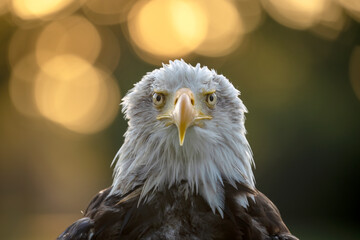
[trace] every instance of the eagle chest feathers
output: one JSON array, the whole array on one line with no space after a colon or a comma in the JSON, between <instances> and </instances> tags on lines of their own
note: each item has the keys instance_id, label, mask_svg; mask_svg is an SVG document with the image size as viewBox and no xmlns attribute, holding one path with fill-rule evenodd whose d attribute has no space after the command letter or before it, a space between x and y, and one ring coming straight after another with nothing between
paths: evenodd
<instances>
[{"instance_id":1,"label":"eagle chest feathers","mask_svg":"<svg viewBox=\"0 0 360 240\"><path fill-rule=\"evenodd\" d=\"M255 188L252 167L253 163L252 152L245 136L244 114L247 110L239 98L239 91L223 76L198 64L194 67L184 62L176 60L144 76L124 98L122 104L129 126L125 134L125 140L114 160L115 167L113 185L95 196L89 205L83 217L66 229L57 239L62 240L160 239L295 239L284 224L275 205Z\"/></svg>"},{"instance_id":2,"label":"eagle chest feathers","mask_svg":"<svg viewBox=\"0 0 360 240\"><path fill-rule=\"evenodd\" d=\"M116 236L121 236L121 239L228 239L263 239L261 231L249 233L248 226L237 227L235 216L230 212L235 209L231 209L236 203L230 201L225 204L230 208L225 210L225 216L214 214L205 200L200 195L194 195L184 198L184 193L187 183L183 182L165 191L157 193L154 198L145 204L137 205L139 198L131 193L123 197L115 198L108 198L111 188L101 192L89 206L86 216L95 221L99 226L94 227L97 231L96 239L116 239ZM245 221L249 214L244 211L243 221ZM229 195L235 194L235 191L229 190ZM244 187L244 191L251 192L251 190ZM233 196L228 196L229 200L234 199Z\"/></svg>"}]
</instances>

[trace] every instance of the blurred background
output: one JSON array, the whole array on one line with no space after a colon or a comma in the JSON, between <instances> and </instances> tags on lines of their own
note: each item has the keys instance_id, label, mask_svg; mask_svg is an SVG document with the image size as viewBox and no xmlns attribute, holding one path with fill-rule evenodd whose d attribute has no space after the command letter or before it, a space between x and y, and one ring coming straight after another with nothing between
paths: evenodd
<instances>
[{"instance_id":1,"label":"blurred background","mask_svg":"<svg viewBox=\"0 0 360 240\"><path fill-rule=\"evenodd\" d=\"M0 230L2 239L24 239L37 240L54 239L71 223L80 217L93 195L111 184L112 178L111 162L122 143L127 124L122 115L119 104L122 96L146 73L173 59L181 58L193 64L200 63L214 69L228 77L242 93L241 97L248 108L247 120L248 138L255 154L257 187L272 199L279 208L291 231L301 239L360 239L359 201L360 117L360 1L356 0L162 0L129 1L125 0L0 0Z\"/></svg>"}]
</instances>

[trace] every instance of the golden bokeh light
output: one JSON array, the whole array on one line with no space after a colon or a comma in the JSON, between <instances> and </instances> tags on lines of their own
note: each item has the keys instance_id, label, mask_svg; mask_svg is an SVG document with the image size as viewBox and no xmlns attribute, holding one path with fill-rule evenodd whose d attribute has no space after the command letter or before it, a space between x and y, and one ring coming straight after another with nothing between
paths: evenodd
<instances>
[{"instance_id":1,"label":"golden bokeh light","mask_svg":"<svg viewBox=\"0 0 360 240\"><path fill-rule=\"evenodd\" d=\"M11 66L14 67L21 59L27 55L32 54L33 56L34 48L35 48L38 37L40 30L38 29L17 29L15 33L13 35L10 40L10 43L8 49L8 59ZM26 44L24 44L24 39L26 39ZM34 63L36 63L36 59L34 59Z\"/></svg>"},{"instance_id":2,"label":"golden bokeh light","mask_svg":"<svg viewBox=\"0 0 360 240\"><path fill-rule=\"evenodd\" d=\"M33 95L34 85L34 80L38 70L38 65L37 67L35 57L33 54L29 54L20 60L14 65L10 79L9 84L9 94L13 104L19 112L27 116L35 117L39 115L36 107Z\"/></svg>"},{"instance_id":3,"label":"golden bokeh light","mask_svg":"<svg viewBox=\"0 0 360 240\"><path fill-rule=\"evenodd\" d=\"M107 69L111 72L113 72L118 65L119 64L120 56L120 49L119 40L111 30L106 28L107 27L103 27L98 30L101 37L102 43L102 47L99 55L96 61L96 63L102 67Z\"/></svg>"},{"instance_id":4,"label":"golden bokeh light","mask_svg":"<svg viewBox=\"0 0 360 240\"><path fill-rule=\"evenodd\" d=\"M241 40L244 32L244 26L241 18L237 9L231 1L217 0L205 0L200 2L202 7L205 11L208 21L208 29L206 37L199 47L196 49L196 53L207 56L213 56L211 57L222 56L228 54L237 47Z\"/></svg>"},{"instance_id":5,"label":"golden bokeh light","mask_svg":"<svg viewBox=\"0 0 360 240\"><path fill-rule=\"evenodd\" d=\"M50 0L52 1L46 0L11 0L12 11L15 15L24 20L43 19L48 19L52 17L58 13L64 10L69 10L68 14L76 10L80 6L83 1L65 0Z\"/></svg>"},{"instance_id":6,"label":"golden bokeh light","mask_svg":"<svg viewBox=\"0 0 360 240\"><path fill-rule=\"evenodd\" d=\"M80 58L73 55L62 55L50 60L49 62L45 64L44 69L51 70L52 75L50 76L45 72L40 72L36 79L35 90L36 103L40 111L44 116L53 121L65 125L71 125L76 122L90 111L96 103L99 93L100 79L96 72L89 63Z\"/></svg>"},{"instance_id":7,"label":"golden bokeh light","mask_svg":"<svg viewBox=\"0 0 360 240\"><path fill-rule=\"evenodd\" d=\"M310 30L317 35L324 38L329 40L333 40L337 38L345 27L348 19L344 13L343 9L337 3L330 1L328 1L325 8L320 17L319 20L318 24L314 25Z\"/></svg>"},{"instance_id":8,"label":"golden bokeh light","mask_svg":"<svg viewBox=\"0 0 360 240\"><path fill-rule=\"evenodd\" d=\"M73 131L81 133L92 133L97 132L103 129L113 120L116 115L120 98L119 90L113 78L112 78L105 73L94 67L88 62L77 56L69 54L56 56L44 64L43 69L37 76L34 89L36 104L40 113L48 119L61 125Z\"/></svg>"},{"instance_id":9,"label":"golden bokeh light","mask_svg":"<svg viewBox=\"0 0 360 240\"><path fill-rule=\"evenodd\" d=\"M98 132L102 130L106 127L111 124L117 115L118 111L120 108L119 104L120 102L120 91L115 78L107 72L97 69L97 73L101 80L101 84L99 87L99 97L96 103L96 107L93 108L91 112L86 115L83 119L71 128L72 130L80 132L86 132L91 133Z\"/></svg>"},{"instance_id":10,"label":"golden bokeh light","mask_svg":"<svg viewBox=\"0 0 360 240\"><path fill-rule=\"evenodd\" d=\"M82 58L76 55L68 54L59 55L51 59L44 63L41 67L42 71L50 77L54 77L63 80L67 80L71 81L75 78L79 78L84 72L88 72L88 70L92 68L89 62L86 61ZM91 76L95 76L97 74L91 74Z\"/></svg>"},{"instance_id":11,"label":"golden bokeh light","mask_svg":"<svg viewBox=\"0 0 360 240\"><path fill-rule=\"evenodd\" d=\"M356 20L360 22L360 1L358 0L337 0L338 3L345 8L352 17Z\"/></svg>"},{"instance_id":12,"label":"golden bokeh light","mask_svg":"<svg viewBox=\"0 0 360 240\"><path fill-rule=\"evenodd\" d=\"M128 18L128 27L130 35L136 46L138 48L158 59L165 60L169 58L176 58L184 56L190 53L200 45L206 36L208 26L206 14L203 9L196 1L174 0L154 0L150 1L141 1L134 6L130 12Z\"/></svg>"},{"instance_id":13,"label":"golden bokeh light","mask_svg":"<svg viewBox=\"0 0 360 240\"><path fill-rule=\"evenodd\" d=\"M307 29L311 27L318 22L325 7L328 1L329 0L262 0L263 5L271 16L272 17L281 24L291 28L298 29Z\"/></svg>"},{"instance_id":14,"label":"golden bokeh light","mask_svg":"<svg viewBox=\"0 0 360 240\"><path fill-rule=\"evenodd\" d=\"M7 12L8 10L8 0L0 0L0 15L1 15Z\"/></svg>"},{"instance_id":15,"label":"golden bokeh light","mask_svg":"<svg viewBox=\"0 0 360 240\"><path fill-rule=\"evenodd\" d=\"M91 22L84 18L76 15L69 17L48 24L41 33L36 44L36 54L38 63L41 67L46 62L59 55L72 54L79 56L89 62L93 63L99 55L102 45L101 38L97 30Z\"/></svg>"},{"instance_id":16,"label":"golden bokeh light","mask_svg":"<svg viewBox=\"0 0 360 240\"><path fill-rule=\"evenodd\" d=\"M349 67L349 72L350 82L353 89L358 99L360 100L360 46L358 46L354 48L351 55Z\"/></svg>"},{"instance_id":17,"label":"golden bokeh light","mask_svg":"<svg viewBox=\"0 0 360 240\"><path fill-rule=\"evenodd\" d=\"M126 20L126 17L133 4L133 1L123 0L89 0L83 5L83 10L87 17L93 22L100 25L108 25L117 24L122 22Z\"/></svg>"},{"instance_id":18,"label":"golden bokeh light","mask_svg":"<svg viewBox=\"0 0 360 240\"><path fill-rule=\"evenodd\" d=\"M240 17L242 21L243 31L247 33L248 33L255 30L263 21L264 20L262 8L260 3L259 1L261 0L239 0L235 2L237 7L237 11L239 11Z\"/></svg>"}]
</instances>

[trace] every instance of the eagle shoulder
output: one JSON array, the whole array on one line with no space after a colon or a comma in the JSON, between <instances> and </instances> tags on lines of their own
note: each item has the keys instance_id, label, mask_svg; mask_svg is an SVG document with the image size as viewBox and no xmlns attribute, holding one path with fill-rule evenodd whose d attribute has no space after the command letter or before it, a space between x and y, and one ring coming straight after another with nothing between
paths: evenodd
<instances>
[{"instance_id":1,"label":"eagle shoulder","mask_svg":"<svg viewBox=\"0 0 360 240\"><path fill-rule=\"evenodd\" d=\"M57 239L58 240L88 240L92 239L94 222L93 220L87 217L85 217L78 220L68 227Z\"/></svg>"},{"instance_id":2,"label":"eagle shoulder","mask_svg":"<svg viewBox=\"0 0 360 240\"><path fill-rule=\"evenodd\" d=\"M76 221L67 228L64 232L60 234L57 240L90 240L93 238L94 232L94 220L90 217L92 216L97 212L100 206L108 195L111 189L112 188L108 188L101 191L93 197L84 214L84 217Z\"/></svg>"},{"instance_id":3,"label":"eagle shoulder","mask_svg":"<svg viewBox=\"0 0 360 240\"><path fill-rule=\"evenodd\" d=\"M231 214L233 214L238 226L244 236L244 239L250 239L269 240L273 239L282 240L297 240L299 239L292 235L282 219L278 208L264 194L257 190L250 189L249 187L243 185L239 185L237 190L232 190L230 198L232 201L228 203L231 209Z\"/></svg>"},{"instance_id":4,"label":"eagle shoulder","mask_svg":"<svg viewBox=\"0 0 360 240\"><path fill-rule=\"evenodd\" d=\"M104 239L108 239L110 240L115 239L115 236L120 236L122 231L129 220L132 212L133 206L137 206L136 205L132 198L127 198L133 191L123 195L110 195L111 187L103 190L94 196L84 213L84 217L78 220L68 227L56 240L81 240Z\"/></svg>"}]
</instances>

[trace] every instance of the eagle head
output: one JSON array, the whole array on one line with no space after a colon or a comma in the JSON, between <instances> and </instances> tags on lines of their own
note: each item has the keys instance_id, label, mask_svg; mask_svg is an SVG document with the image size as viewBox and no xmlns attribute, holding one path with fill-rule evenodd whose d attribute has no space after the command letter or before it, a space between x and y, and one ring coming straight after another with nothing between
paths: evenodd
<instances>
[{"instance_id":1,"label":"eagle head","mask_svg":"<svg viewBox=\"0 0 360 240\"><path fill-rule=\"evenodd\" d=\"M224 191L223 186L225 181L236 187L236 183L240 182L254 188L254 179L252 169L253 160L251 150L245 136L244 115L246 108L238 96L240 92L223 76L198 64L194 67L181 60L175 60L145 75L122 100L123 111L128 122L128 128L125 134L125 140L114 160L116 164L114 172L113 193L125 193L138 186L142 186L140 200L145 202L154 197L157 191L162 191L180 183L187 182L182 189L185 198L192 194L201 194L213 210L217 209L222 215L224 204Z\"/></svg>"}]
</instances>

